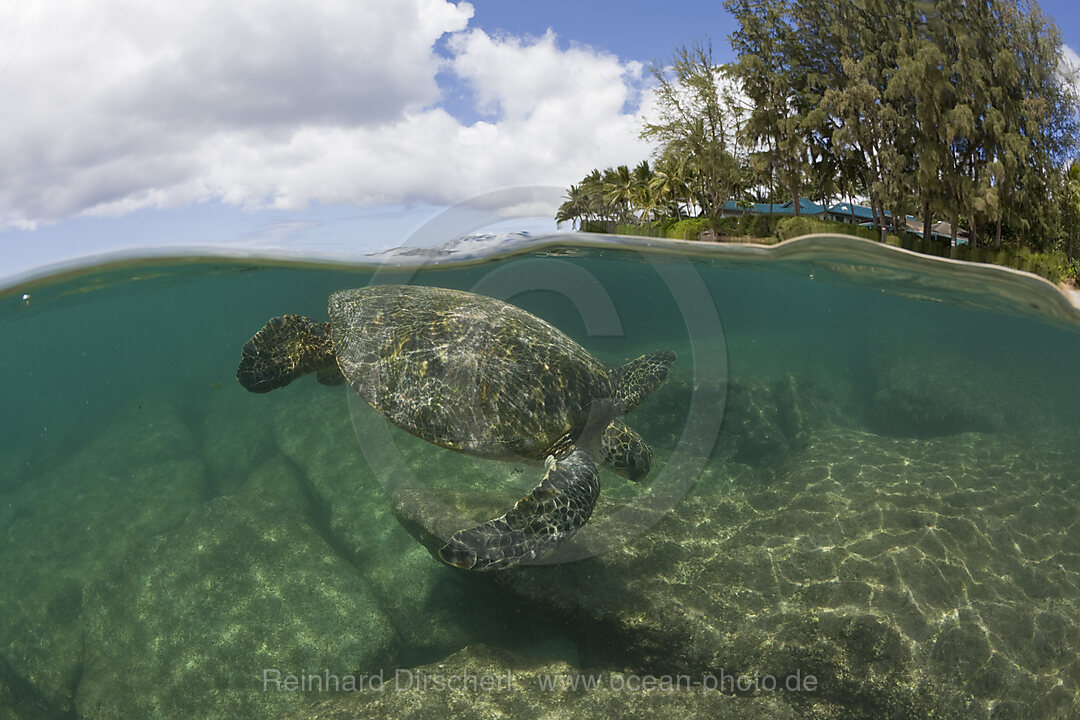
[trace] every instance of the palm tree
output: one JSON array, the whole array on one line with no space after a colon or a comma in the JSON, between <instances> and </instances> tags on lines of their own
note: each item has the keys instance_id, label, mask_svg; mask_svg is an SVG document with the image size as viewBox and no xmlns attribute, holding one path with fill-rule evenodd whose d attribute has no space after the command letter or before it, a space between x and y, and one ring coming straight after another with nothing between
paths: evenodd
<instances>
[{"instance_id":1,"label":"palm tree","mask_svg":"<svg viewBox=\"0 0 1080 720\"><path fill-rule=\"evenodd\" d=\"M686 178L686 157L668 152L661 156L657 163L657 167L650 184L658 202L667 203L671 214L677 220L682 218L681 206L684 198L687 198L687 214L690 215L689 200L689 189Z\"/></svg>"},{"instance_id":2,"label":"palm tree","mask_svg":"<svg viewBox=\"0 0 1080 720\"><path fill-rule=\"evenodd\" d=\"M675 187L676 179L674 175L658 168L650 185L651 189L658 204L667 208L669 215L673 215L677 219L681 219L682 215L679 205L677 192Z\"/></svg>"},{"instance_id":3,"label":"palm tree","mask_svg":"<svg viewBox=\"0 0 1080 720\"><path fill-rule=\"evenodd\" d=\"M581 187L584 194L584 217L585 221L596 219L610 219L610 211L609 204L604 197L604 187L602 175L599 170L593 169L581 182Z\"/></svg>"},{"instance_id":4,"label":"palm tree","mask_svg":"<svg viewBox=\"0 0 1080 720\"><path fill-rule=\"evenodd\" d=\"M633 197L633 208L641 213L640 218L643 223L650 223L658 213L660 206L659 198L649 183L635 185Z\"/></svg>"},{"instance_id":5,"label":"palm tree","mask_svg":"<svg viewBox=\"0 0 1080 720\"><path fill-rule=\"evenodd\" d=\"M610 205L616 220L626 221L631 219L631 203L634 191L634 179L627 165L621 165L616 168L607 168L603 174L603 180L604 198Z\"/></svg>"},{"instance_id":6,"label":"palm tree","mask_svg":"<svg viewBox=\"0 0 1080 720\"><path fill-rule=\"evenodd\" d=\"M1065 180L1065 210L1066 236L1065 241L1067 254L1075 258L1080 254L1080 158L1072 163L1066 173Z\"/></svg>"},{"instance_id":7,"label":"palm tree","mask_svg":"<svg viewBox=\"0 0 1080 720\"><path fill-rule=\"evenodd\" d=\"M572 224L572 229L578 229L581 220L588 214L587 194L582 185L575 185L571 184L564 197L566 201L559 207L555 219L558 225L569 220Z\"/></svg>"},{"instance_id":8,"label":"palm tree","mask_svg":"<svg viewBox=\"0 0 1080 720\"><path fill-rule=\"evenodd\" d=\"M656 197L650 186L654 173L647 160L643 160L633 169L632 176L631 208L641 213L641 221L646 223L651 221L654 211L658 209Z\"/></svg>"}]
</instances>

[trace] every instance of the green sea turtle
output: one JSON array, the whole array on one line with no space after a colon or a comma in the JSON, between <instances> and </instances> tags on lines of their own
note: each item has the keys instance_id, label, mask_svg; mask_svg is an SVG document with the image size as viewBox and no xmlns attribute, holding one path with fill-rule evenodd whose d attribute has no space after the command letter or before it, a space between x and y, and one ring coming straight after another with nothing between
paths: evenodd
<instances>
[{"instance_id":1,"label":"green sea turtle","mask_svg":"<svg viewBox=\"0 0 1080 720\"><path fill-rule=\"evenodd\" d=\"M244 345L236 377L247 390L259 393L282 387L304 374L315 372L324 385L348 381L361 398L397 426L435 445L484 458L541 462L546 470L542 482L501 517L456 532L438 552L445 563L468 569L504 568L542 556L573 536L590 517L601 486L593 457L634 482L648 474L653 454L642 438L619 419L662 382L675 358L673 351L647 354L611 370L557 328L526 311L499 300L462 291L430 287L384 285L336 292L329 298L329 323L294 315L273 318Z\"/></svg>"}]
</instances>

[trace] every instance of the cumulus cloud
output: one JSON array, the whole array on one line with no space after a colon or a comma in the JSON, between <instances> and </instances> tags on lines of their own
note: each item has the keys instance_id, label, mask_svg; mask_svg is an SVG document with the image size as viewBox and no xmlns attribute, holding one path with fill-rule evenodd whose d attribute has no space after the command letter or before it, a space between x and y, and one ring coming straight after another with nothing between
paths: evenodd
<instances>
[{"instance_id":1,"label":"cumulus cloud","mask_svg":"<svg viewBox=\"0 0 1080 720\"><path fill-rule=\"evenodd\" d=\"M7 3L0 11L0 96L5 97L0 127L0 227L24 227L81 214L121 214L145 207L173 207L211 200L247 207L303 208L311 203L369 205L409 202L453 203L483 192L516 185L568 184L596 165L631 162L648 154L637 135L642 66L584 47L561 48L552 33L538 38L494 37L469 26L472 6L440 0L389 2L332 0L316 3L193 0L186 3L140 3L133 0L102 0L81 4ZM443 109L436 75L441 72L470 87L484 119L465 123ZM436 52L436 42L449 35L445 57Z\"/></svg>"}]
</instances>

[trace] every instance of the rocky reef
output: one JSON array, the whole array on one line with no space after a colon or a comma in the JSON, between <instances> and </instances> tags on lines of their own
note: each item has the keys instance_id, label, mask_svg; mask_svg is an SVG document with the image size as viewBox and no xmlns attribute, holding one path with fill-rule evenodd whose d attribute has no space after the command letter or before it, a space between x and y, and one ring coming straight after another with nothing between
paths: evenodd
<instances>
[{"instance_id":1,"label":"rocky reef","mask_svg":"<svg viewBox=\"0 0 1080 720\"><path fill-rule=\"evenodd\" d=\"M201 503L207 479L196 440L187 424L167 406L147 406L116 419L65 460L1 497L5 512L3 518L4 550L0 555L0 574L5 588L0 593L0 654L25 679L27 686L59 712L70 712L82 665L84 587L154 537L182 523L187 514Z\"/></svg>"},{"instance_id":2,"label":"rocky reef","mask_svg":"<svg viewBox=\"0 0 1080 720\"><path fill-rule=\"evenodd\" d=\"M642 676L617 671L583 670L563 661L538 659L483 646L471 646L435 663L405 670L384 677L378 688L336 696L294 715L294 720L354 720L361 717L396 718L486 718L507 717L524 720L568 720L585 717L668 717L675 718L706 717L721 720L794 720L800 716L777 697L737 698L693 684L690 678Z\"/></svg>"},{"instance_id":3,"label":"rocky reef","mask_svg":"<svg viewBox=\"0 0 1080 720\"><path fill-rule=\"evenodd\" d=\"M817 678L817 690L785 696L809 717L1072 717L1080 708L1079 630L1080 555L1076 537L1077 504L1071 492L1076 455L1039 448L1040 466L1026 465L1027 443L971 435L924 443L837 430L818 436L790 472L769 486L720 496L692 496L635 544L583 562L501 575L498 581L516 594L581 622L583 637L601 637L608 647L615 642L636 669L659 673L806 674Z\"/></svg>"},{"instance_id":4,"label":"rocky reef","mask_svg":"<svg viewBox=\"0 0 1080 720\"><path fill-rule=\"evenodd\" d=\"M307 700L303 695L261 692L266 671L312 672L332 665L366 673L395 664L393 629L373 598L367 583L331 550L293 507L255 496L217 498L194 514L177 531L164 535L86 591L86 653L76 703L80 715L89 718L139 717L150 718L173 717L231 718L246 714L272 716Z\"/></svg>"},{"instance_id":5,"label":"rocky reef","mask_svg":"<svg viewBox=\"0 0 1080 720\"><path fill-rule=\"evenodd\" d=\"M861 368L867 387L861 398L860 414L867 429L880 434L899 437L932 438L964 433L1008 433L1017 428L1032 428L1054 423L1055 411L1046 406L1045 386L1037 375L1026 376L1007 369L1020 364L1004 357L985 358L975 349L966 354L945 340L936 344L941 348L934 356L927 356L924 347L895 341L879 340L861 348Z\"/></svg>"},{"instance_id":6,"label":"rocky reef","mask_svg":"<svg viewBox=\"0 0 1080 720\"><path fill-rule=\"evenodd\" d=\"M695 471L695 482L667 513L631 526L601 553L581 561L472 574L444 566L433 557L429 529L452 513L488 518L537 481L537 467L468 459L360 419L359 444L342 393L305 382L265 398L235 392L203 414L152 402L104 426L75 453L39 475L24 474L0 496L0 523L6 542L0 566L7 587L0 594L0 713L14 718L215 718L476 717L696 716L754 718L1071 718L1080 712L1080 502L1075 492L1080 452L1064 435L1018 436L989 426L939 437L867 431L858 418L803 379L788 378L731 382L720 433L689 462L672 450L691 388L675 379L630 418L657 449L657 475L636 486L606 473L593 529L665 493L660 480ZM509 677L504 692L454 687L341 693L268 691L262 684L265 669L315 674ZM539 678L600 677L596 688L540 687ZM714 677L717 691L689 684Z\"/></svg>"},{"instance_id":7,"label":"rocky reef","mask_svg":"<svg viewBox=\"0 0 1080 720\"><path fill-rule=\"evenodd\" d=\"M727 468L745 459L749 441L757 472L724 482L718 473L706 472L697 488L657 525L630 542L582 562L527 568L494 576L498 586L515 598L577 629L586 659L621 658L638 672L787 677L812 675L818 682L813 692L789 693L784 698L807 717L1066 718L1080 711L1080 659L1071 648L1080 647L1080 543L1077 539L1080 507L1074 495L1078 450L1047 440L975 433L926 440L880 436L834 422L841 414L820 409L804 414L783 399L813 397L812 393L785 393L795 380L734 388L714 457ZM470 494L458 501L419 493L402 509L410 526L437 524L439 508L477 504Z\"/></svg>"}]
</instances>

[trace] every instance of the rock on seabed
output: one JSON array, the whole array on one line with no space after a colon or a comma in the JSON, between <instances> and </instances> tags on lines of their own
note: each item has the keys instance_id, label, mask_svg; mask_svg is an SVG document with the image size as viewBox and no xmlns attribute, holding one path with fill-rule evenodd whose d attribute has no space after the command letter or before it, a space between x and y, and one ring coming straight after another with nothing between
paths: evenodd
<instances>
[{"instance_id":1,"label":"rock on seabed","mask_svg":"<svg viewBox=\"0 0 1080 720\"><path fill-rule=\"evenodd\" d=\"M325 668L340 668L344 671L369 672L395 664L393 630L362 577L333 551L294 508L271 497L232 496L215 499L175 531L162 536L86 592L87 620L85 665L75 704L81 718L227 718L268 716L303 705L311 699L303 694L263 692L264 670L279 669L282 674L320 672Z\"/></svg>"}]
</instances>

